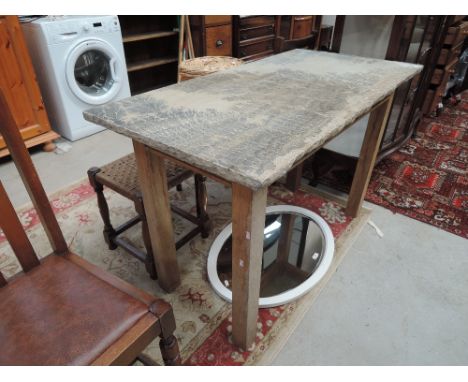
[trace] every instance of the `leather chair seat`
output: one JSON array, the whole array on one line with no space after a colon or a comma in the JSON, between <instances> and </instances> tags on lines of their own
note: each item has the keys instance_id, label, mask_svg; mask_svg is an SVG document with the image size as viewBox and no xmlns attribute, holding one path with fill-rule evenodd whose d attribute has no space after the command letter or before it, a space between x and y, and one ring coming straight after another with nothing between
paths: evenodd
<instances>
[{"instance_id":1,"label":"leather chair seat","mask_svg":"<svg viewBox=\"0 0 468 382\"><path fill-rule=\"evenodd\" d=\"M150 311L148 305L120 290L63 257L50 254L39 266L0 289L0 365L82 365L91 363L146 314Z\"/></svg>"}]
</instances>

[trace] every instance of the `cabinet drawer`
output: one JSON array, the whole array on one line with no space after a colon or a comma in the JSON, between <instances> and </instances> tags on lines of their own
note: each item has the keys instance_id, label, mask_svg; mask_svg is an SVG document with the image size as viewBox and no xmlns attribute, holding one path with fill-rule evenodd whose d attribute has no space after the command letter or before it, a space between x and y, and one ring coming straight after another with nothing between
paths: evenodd
<instances>
[{"instance_id":1,"label":"cabinet drawer","mask_svg":"<svg viewBox=\"0 0 468 382\"><path fill-rule=\"evenodd\" d=\"M274 40L273 39L269 39L269 40L262 41L257 43L251 44L244 46L240 47L240 58L245 57L271 51L273 51L273 44Z\"/></svg>"},{"instance_id":2,"label":"cabinet drawer","mask_svg":"<svg viewBox=\"0 0 468 382\"><path fill-rule=\"evenodd\" d=\"M431 79L431 84L435 85L439 85L441 82L444 74L444 70L442 69L435 69Z\"/></svg>"},{"instance_id":3,"label":"cabinet drawer","mask_svg":"<svg viewBox=\"0 0 468 382\"><path fill-rule=\"evenodd\" d=\"M239 19L239 23L240 29L243 29L257 27L270 25L274 25L275 21L275 17L273 16L254 16L250 17L242 17Z\"/></svg>"},{"instance_id":4,"label":"cabinet drawer","mask_svg":"<svg viewBox=\"0 0 468 382\"><path fill-rule=\"evenodd\" d=\"M242 29L239 34L240 36L240 41L248 40L260 37L266 36L270 36L274 37L274 26L272 25L266 25L268 26L263 26L252 28Z\"/></svg>"},{"instance_id":5,"label":"cabinet drawer","mask_svg":"<svg viewBox=\"0 0 468 382\"><path fill-rule=\"evenodd\" d=\"M444 66L448 64L454 59L458 57L461 51L463 43L461 43L449 49L442 49L437 62L437 65Z\"/></svg>"},{"instance_id":6,"label":"cabinet drawer","mask_svg":"<svg viewBox=\"0 0 468 382\"><path fill-rule=\"evenodd\" d=\"M211 56L232 56L232 42L231 25L222 25L224 26L208 27L205 29L206 37L206 55Z\"/></svg>"},{"instance_id":7,"label":"cabinet drawer","mask_svg":"<svg viewBox=\"0 0 468 382\"><path fill-rule=\"evenodd\" d=\"M468 33L468 21L462 23L458 26L450 27L448 30L446 37L444 41L444 44L449 45L455 45L461 42L465 38Z\"/></svg>"},{"instance_id":8,"label":"cabinet drawer","mask_svg":"<svg viewBox=\"0 0 468 382\"><path fill-rule=\"evenodd\" d=\"M446 83L451 74L453 74L455 71L456 66L458 62L458 58L456 57L444 68L446 69L437 69L435 70L431 79L431 84L436 85L440 85L444 82Z\"/></svg>"},{"instance_id":9,"label":"cabinet drawer","mask_svg":"<svg viewBox=\"0 0 468 382\"><path fill-rule=\"evenodd\" d=\"M228 15L208 15L204 16L204 22L206 26L210 26L224 24L230 24L231 22L232 16Z\"/></svg>"},{"instance_id":10,"label":"cabinet drawer","mask_svg":"<svg viewBox=\"0 0 468 382\"><path fill-rule=\"evenodd\" d=\"M313 29L314 17L312 16L294 16L294 24L292 38L294 39L298 39L309 36L311 33Z\"/></svg>"}]
</instances>

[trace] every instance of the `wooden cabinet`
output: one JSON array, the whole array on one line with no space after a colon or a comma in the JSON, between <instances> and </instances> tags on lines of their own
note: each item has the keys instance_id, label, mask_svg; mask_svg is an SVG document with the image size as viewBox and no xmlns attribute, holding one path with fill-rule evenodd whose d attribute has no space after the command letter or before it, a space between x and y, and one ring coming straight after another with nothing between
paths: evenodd
<instances>
[{"instance_id":1,"label":"wooden cabinet","mask_svg":"<svg viewBox=\"0 0 468 382\"><path fill-rule=\"evenodd\" d=\"M52 151L55 147L52 141L60 136L51 129L30 57L26 47L20 24L16 16L0 16L0 85L22 137L28 147L43 144L46 151ZM0 157L9 155L4 139L0 136Z\"/></svg>"},{"instance_id":2,"label":"wooden cabinet","mask_svg":"<svg viewBox=\"0 0 468 382\"><path fill-rule=\"evenodd\" d=\"M300 39L309 36L313 31L318 32L320 28L321 20L321 16L303 15L295 15L293 16L280 16L280 29L279 34L287 40Z\"/></svg>"},{"instance_id":3,"label":"wooden cabinet","mask_svg":"<svg viewBox=\"0 0 468 382\"><path fill-rule=\"evenodd\" d=\"M439 16L421 16L395 16L387 52L386 59L391 60L420 64L424 66L423 72L411 80L401 85L396 91L392 107L378 156L378 161L403 145L412 135L422 116L422 109L430 80L431 72L430 61L436 58L434 49L443 24L443 18ZM436 81L443 82L443 73L432 73L432 76L441 76Z\"/></svg>"},{"instance_id":4,"label":"wooden cabinet","mask_svg":"<svg viewBox=\"0 0 468 382\"><path fill-rule=\"evenodd\" d=\"M232 56L232 16L226 15L198 15L196 16L190 16L189 21L190 19L191 30L195 54L196 57L207 56Z\"/></svg>"},{"instance_id":5,"label":"wooden cabinet","mask_svg":"<svg viewBox=\"0 0 468 382\"><path fill-rule=\"evenodd\" d=\"M130 88L133 95L172 84L177 82L178 50L178 38L179 34L178 23L178 16L137 15L139 16L124 15L119 17L122 34Z\"/></svg>"},{"instance_id":6,"label":"wooden cabinet","mask_svg":"<svg viewBox=\"0 0 468 382\"><path fill-rule=\"evenodd\" d=\"M234 56L242 59L246 61L256 60L270 55L274 53L274 42L278 32L277 23L279 16L261 15L256 16L235 16L234 25Z\"/></svg>"},{"instance_id":7,"label":"wooden cabinet","mask_svg":"<svg viewBox=\"0 0 468 382\"><path fill-rule=\"evenodd\" d=\"M442 106L442 99L445 95L447 84L455 70L460 54L462 51L464 40L468 33L468 21L463 21L464 16L446 16L445 21L446 25L444 30L440 39L440 51L435 62L428 92L422 108L424 114L433 115L439 112Z\"/></svg>"},{"instance_id":8,"label":"wooden cabinet","mask_svg":"<svg viewBox=\"0 0 468 382\"><path fill-rule=\"evenodd\" d=\"M288 16L257 15L253 16L234 16L233 25L233 52L235 57L248 61L260 59L268 56L274 54L274 42L277 36L283 37L287 40L291 40L298 39L309 36L313 33L319 33L321 21L321 16L313 16L309 15L303 16Z\"/></svg>"}]
</instances>

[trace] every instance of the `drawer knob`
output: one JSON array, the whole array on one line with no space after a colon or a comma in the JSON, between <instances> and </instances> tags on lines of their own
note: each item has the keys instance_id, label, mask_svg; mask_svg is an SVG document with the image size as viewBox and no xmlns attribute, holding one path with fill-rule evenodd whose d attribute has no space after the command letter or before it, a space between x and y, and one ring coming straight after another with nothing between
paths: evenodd
<instances>
[{"instance_id":1,"label":"drawer knob","mask_svg":"<svg viewBox=\"0 0 468 382\"><path fill-rule=\"evenodd\" d=\"M224 41L220 39L219 38L216 42L216 47L221 47L224 43Z\"/></svg>"}]
</instances>

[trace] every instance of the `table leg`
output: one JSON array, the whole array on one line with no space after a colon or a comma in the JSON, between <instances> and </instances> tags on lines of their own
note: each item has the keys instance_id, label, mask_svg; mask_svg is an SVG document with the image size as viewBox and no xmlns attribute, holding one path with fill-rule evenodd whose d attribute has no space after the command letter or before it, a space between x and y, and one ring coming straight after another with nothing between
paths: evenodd
<instances>
[{"instance_id":1,"label":"table leg","mask_svg":"<svg viewBox=\"0 0 468 382\"><path fill-rule=\"evenodd\" d=\"M365 196L380 145L386 125L393 99L393 93L373 109L370 115L360 154L353 180L346 208L346 213L352 217L356 217L359 211Z\"/></svg>"},{"instance_id":2,"label":"table leg","mask_svg":"<svg viewBox=\"0 0 468 382\"><path fill-rule=\"evenodd\" d=\"M261 266L263 251L263 244L267 195L267 187L256 191L234 183L232 189L232 213L233 217L232 230L233 255L232 268L233 275L232 284L233 303L232 307L233 337L234 343L243 349L248 349L254 342L256 334L258 307L260 292Z\"/></svg>"},{"instance_id":3,"label":"table leg","mask_svg":"<svg viewBox=\"0 0 468 382\"><path fill-rule=\"evenodd\" d=\"M170 292L176 289L180 284L180 275L176 255L176 251L169 200L166 172L164 159L155 152L148 148L143 144L136 141L133 141L141 190L142 192L145 212L153 251L154 261L158 277L159 284L165 291Z\"/></svg>"},{"instance_id":4,"label":"table leg","mask_svg":"<svg viewBox=\"0 0 468 382\"><path fill-rule=\"evenodd\" d=\"M287 174L285 187L289 190L293 192L295 192L300 188L303 170L304 161L292 168Z\"/></svg>"}]
</instances>

